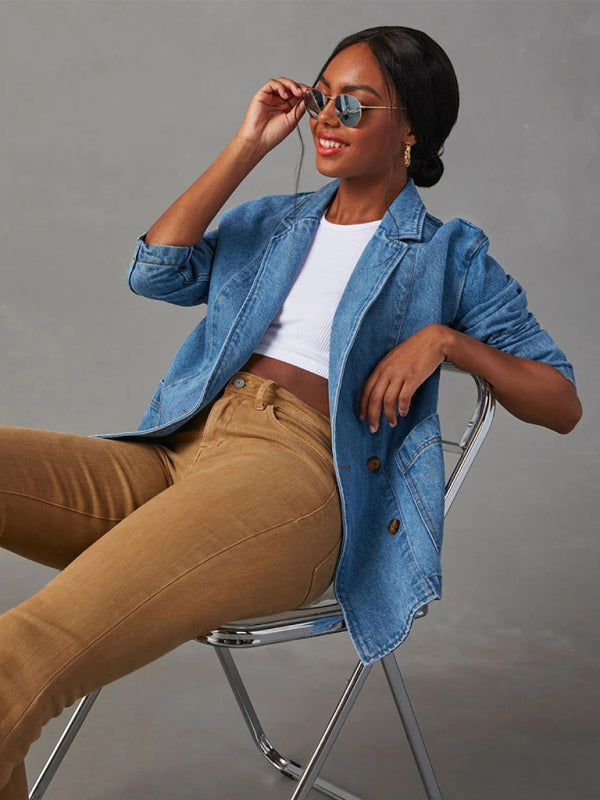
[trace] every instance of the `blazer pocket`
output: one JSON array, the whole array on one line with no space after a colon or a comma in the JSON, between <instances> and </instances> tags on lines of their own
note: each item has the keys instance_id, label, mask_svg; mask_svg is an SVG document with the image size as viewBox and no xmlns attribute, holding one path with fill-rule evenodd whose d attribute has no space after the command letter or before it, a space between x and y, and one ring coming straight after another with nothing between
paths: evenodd
<instances>
[{"instance_id":1,"label":"blazer pocket","mask_svg":"<svg viewBox=\"0 0 600 800\"><path fill-rule=\"evenodd\" d=\"M436 412L423 419L413 427L393 456L400 473L401 511L407 532L414 549L422 550L422 545L427 546L427 539L433 545L438 556L441 551L444 516L445 484L444 461L439 417Z\"/></svg>"}]
</instances>

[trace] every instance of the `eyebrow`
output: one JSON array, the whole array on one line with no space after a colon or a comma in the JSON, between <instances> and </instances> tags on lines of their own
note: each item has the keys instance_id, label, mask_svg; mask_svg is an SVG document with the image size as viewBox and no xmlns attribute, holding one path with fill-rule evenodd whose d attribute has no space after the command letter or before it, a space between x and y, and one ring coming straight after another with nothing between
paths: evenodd
<instances>
[{"instance_id":1,"label":"eyebrow","mask_svg":"<svg viewBox=\"0 0 600 800\"><path fill-rule=\"evenodd\" d=\"M370 92L381 100L384 100L375 89L367 85L357 84L347 84L341 87L341 91L343 92L361 90L365 90ZM325 78L321 76L319 80L323 83L328 87L330 87L329 82Z\"/></svg>"}]
</instances>

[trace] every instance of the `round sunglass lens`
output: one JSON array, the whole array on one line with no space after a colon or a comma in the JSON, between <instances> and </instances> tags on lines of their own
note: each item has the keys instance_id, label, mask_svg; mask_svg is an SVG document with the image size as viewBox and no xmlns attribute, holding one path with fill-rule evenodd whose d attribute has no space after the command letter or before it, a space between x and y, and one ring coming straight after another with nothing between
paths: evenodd
<instances>
[{"instance_id":1,"label":"round sunglass lens","mask_svg":"<svg viewBox=\"0 0 600 800\"><path fill-rule=\"evenodd\" d=\"M350 95L339 95L335 101L336 111L339 119L345 126L352 127L356 126L360 119L361 113L360 103L358 99Z\"/></svg>"},{"instance_id":2,"label":"round sunglass lens","mask_svg":"<svg viewBox=\"0 0 600 800\"><path fill-rule=\"evenodd\" d=\"M305 108L311 117L316 118L325 105L324 95L319 90L313 89L308 89L305 94Z\"/></svg>"}]
</instances>

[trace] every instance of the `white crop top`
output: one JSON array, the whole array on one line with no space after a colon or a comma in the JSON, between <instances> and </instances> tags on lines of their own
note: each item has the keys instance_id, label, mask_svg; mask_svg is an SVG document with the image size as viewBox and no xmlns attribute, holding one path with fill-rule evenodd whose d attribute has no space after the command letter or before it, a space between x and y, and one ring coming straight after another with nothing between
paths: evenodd
<instances>
[{"instance_id":1,"label":"white crop top","mask_svg":"<svg viewBox=\"0 0 600 800\"><path fill-rule=\"evenodd\" d=\"M382 220L358 224L342 225L329 222L323 214L314 237L287 296L254 352L288 362L327 378L329 365L330 335L334 314L348 280L366 245Z\"/></svg>"}]
</instances>

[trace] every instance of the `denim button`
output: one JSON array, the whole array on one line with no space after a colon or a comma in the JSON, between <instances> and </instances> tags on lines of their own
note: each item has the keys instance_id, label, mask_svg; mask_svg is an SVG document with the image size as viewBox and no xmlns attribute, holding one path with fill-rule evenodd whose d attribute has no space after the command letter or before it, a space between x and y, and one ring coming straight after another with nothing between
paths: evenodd
<instances>
[{"instance_id":1,"label":"denim button","mask_svg":"<svg viewBox=\"0 0 600 800\"><path fill-rule=\"evenodd\" d=\"M240 377L235 377L237 378L234 378L232 383L236 388L240 388L244 386L246 382L244 378Z\"/></svg>"},{"instance_id":2,"label":"denim button","mask_svg":"<svg viewBox=\"0 0 600 800\"><path fill-rule=\"evenodd\" d=\"M380 469L381 463L381 459L377 457L370 457L367 461L367 467L372 473Z\"/></svg>"},{"instance_id":3,"label":"denim button","mask_svg":"<svg viewBox=\"0 0 600 800\"><path fill-rule=\"evenodd\" d=\"M400 523L398 518L393 518L390 522L388 526L388 532L391 534L395 534L398 530L400 526Z\"/></svg>"}]
</instances>

